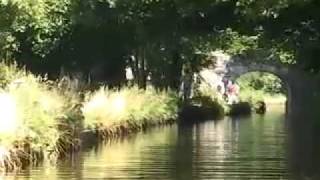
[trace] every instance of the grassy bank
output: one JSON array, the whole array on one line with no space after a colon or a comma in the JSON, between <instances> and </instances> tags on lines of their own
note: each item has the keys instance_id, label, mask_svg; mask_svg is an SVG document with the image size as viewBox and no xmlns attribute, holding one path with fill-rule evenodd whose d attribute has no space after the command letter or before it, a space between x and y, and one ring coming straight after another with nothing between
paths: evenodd
<instances>
[{"instance_id":1,"label":"grassy bank","mask_svg":"<svg viewBox=\"0 0 320 180\"><path fill-rule=\"evenodd\" d=\"M254 104L259 101L263 101L268 105L278 105L285 104L286 100L286 96L283 94L277 93L279 94L272 94L265 92L261 90L246 89L242 89L240 95L240 100L245 102L249 102L250 104Z\"/></svg>"},{"instance_id":2,"label":"grassy bank","mask_svg":"<svg viewBox=\"0 0 320 180\"><path fill-rule=\"evenodd\" d=\"M0 96L0 167L4 170L14 170L22 168L30 164L36 164L45 160L52 161L56 160L59 156L64 154L72 147L78 143L74 137L76 125L82 120L78 117L76 105L79 101L73 96L67 96L67 91L62 91L63 87L59 86L59 82L49 82L45 78L37 77L23 70L19 70L15 65L8 66L4 64L0 64L0 81L1 83Z\"/></svg>"},{"instance_id":3,"label":"grassy bank","mask_svg":"<svg viewBox=\"0 0 320 180\"><path fill-rule=\"evenodd\" d=\"M258 106L261 102L265 103L268 108L275 105L284 105L286 101L286 97L280 90L281 88L277 78L266 74L262 82L259 82L263 88L256 88L252 82L260 77L256 74L248 74L240 78L237 83L240 85L239 103L232 105L228 105L222 96L213 88L209 84L202 82L198 85L198 88L193 99L190 104L203 107L209 107L220 110L216 114L221 114L230 116L247 115L252 113L256 111ZM272 82L276 83L276 89L273 85ZM199 110L196 111L199 115ZM191 110L195 110L196 107Z\"/></svg>"},{"instance_id":4,"label":"grassy bank","mask_svg":"<svg viewBox=\"0 0 320 180\"><path fill-rule=\"evenodd\" d=\"M14 65L10 65L0 64L0 167L3 170L16 170L32 164L37 164L45 161L54 162L59 158L69 154L81 146L80 136L85 132L94 132L97 138L107 139L135 132L155 125L171 123L178 118L179 99L176 93L171 91L158 91L152 87L148 87L144 90L134 87L125 87L118 89L110 89L103 86L95 90L86 90L85 85L80 87L67 77L56 81L50 81L43 77L39 77L18 68ZM217 119L229 112L230 106L228 106L219 94L205 84L201 84L193 99L188 103L185 113L186 117L192 120L203 118L204 119ZM254 98L261 99L255 92L253 97L249 96L254 93L243 90L241 96L243 100L255 102Z\"/></svg>"},{"instance_id":5,"label":"grassy bank","mask_svg":"<svg viewBox=\"0 0 320 180\"><path fill-rule=\"evenodd\" d=\"M221 119L225 114L228 107L225 102L214 89L207 84L202 82L201 82L196 89L193 97L185 103L182 107L180 113L179 111L179 116L180 122L185 123L191 122L192 123L196 121L211 120Z\"/></svg>"},{"instance_id":6,"label":"grassy bank","mask_svg":"<svg viewBox=\"0 0 320 180\"><path fill-rule=\"evenodd\" d=\"M237 82L240 86L240 100L246 102L248 102L253 105L260 101L264 102L268 105L266 106L274 105L278 105L285 104L286 100L286 88L283 84L282 80L278 77L274 75L267 73L256 72L252 72L242 75L239 79L238 77Z\"/></svg>"},{"instance_id":7,"label":"grassy bank","mask_svg":"<svg viewBox=\"0 0 320 180\"><path fill-rule=\"evenodd\" d=\"M157 91L153 88L149 86L146 90L142 90L136 87L127 88L123 88L119 90L112 90L102 86L100 89L94 92L86 93L82 110L84 117L84 127L88 130L95 130L99 131L99 134L106 137L116 136L129 133L146 128L146 127L158 124L166 124L171 122L177 118L178 104L178 98L175 93L171 92Z\"/></svg>"},{"instance_id":8,"label":"grassy bank","mask_svg":"<svg viewBox=\"0 0 320 180\"><path fill-rule=\"evenodd\" d=\"M4 64L0 64L0 82L1 86L0 93L0 167L4 170L8 171L20 169L31 164L37 164L45 161L54 162L60 157L68 154L80 145L79 137L81 132L85 130L97 131L105 137L115 136L124 133L128 133L139 130L148 126L163 123L167 123L176 118L177 114L177 96L172 92L159 92L150 87L146 90L141 90L135 87L114 90L102 87L96 91L86 92L72 87L71 81L61 80L53 82L49 81L45 78L37 77L23 70L19 70L15 65L8 66Z\"/></svg>"}]
</instances>

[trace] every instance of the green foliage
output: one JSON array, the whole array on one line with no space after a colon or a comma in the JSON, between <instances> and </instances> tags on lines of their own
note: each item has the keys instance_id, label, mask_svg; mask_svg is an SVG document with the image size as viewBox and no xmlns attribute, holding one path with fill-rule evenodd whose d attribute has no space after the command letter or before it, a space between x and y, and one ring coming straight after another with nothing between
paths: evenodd
<instances>
[{"instance_id":1,"label":"green foliage","mask_svg":"<svg viewBox=\"0 0 320 180\"><path fill-rule=\"evenodd\" d=\"M253 22L261 26L261 31L263 35L261 39L261 46L267 47L271 49L276 48L281 58L287 59L285 62L289 60L289 64L295 63L301 68L311 72L318 72L319 66L316 53L319 43L319 19L320 15L318 10L320 6L319 2L315 0L311 0L301 1L297 0L275 1L270 1L270 4L266 6L260 1L254 0L255 6L247 6L254 11L254 9L260 9L260 13L254 13L261 20ZM267 16L267 14L272 14L271 16ZM271 13L267 12L271 11Z\"/></svg>"},{"instance_id":2,"label":"green foliage","mask_svg":"<svg viewBox=\"0 0 320 180\"><path fill-rule=\"evenodd\" d=\"M284 103L285 101L286 88L283 83L281 79L274 75L267 73L256 72L252 72L241 76L237 80L237 82L240 86L240 100L244 102L248 102L253 105L260 101L273 104L274 103Z\"/></svg>"},{"instance_id":3,"label":"green foliage","mask_svg":"<svg viewBox=\"0 0 320 180\"><path fill-rule=\"evenodd\" d=\"M62 36L68 31L70 23L70 14L72 3L72 1L68 0L26 0L22 1L14 0L0 0L0 16L3 23L0 30L0 34L4 37L4 42L2 42L1 51L18 52L16 51L26 50L26 45L30 46L28 50L32 51L35 54L43 57L52 51Z\"/></svg>"},{"instance_id":4,"label":"green foliage","mask_svg":"<svg viewBox=\"0 0 320 180\"><path fill-rule=\"evenodd\" d=\"M201 110L200 111L205 115L207 114L209 118L219 118L223 117L228 110L229 108L222 96L222 95L217 92L217 91L207 84L203 82L202 81L197 89L194 96L191 101L190 104L195 106L199 106ZM198 117L192 116L192 118L196 118Z\"/></svg>"},{"instance_id":5,"label":"green foliage","mask_svg":"<svg viewBox=\"0 0 320 180\"><path fill-rule=\"evenodd\" d=\"M227 107L225 100L224 100L222 95L217 92L216 89L212 88L210 85L203 82L202 81L199 85L198 89L196 91L195 96L196 104L197 102L201 104L202 101L201 100L203 100L207 99L207 100L212 102L216 102L225 108ZM198 98L200 101L197 101Z\"/></svg>"},{"instance_id":6,"label":"green foliage","mask_svg":"<svg viewBox=\"0 0 320 180\"><path fill-rule=\"evenodd\" d=\"M221 47L228 53L232 55L244 54L245 53L250 50L254 50L258 48L258 45L259 35L252 36L242 35L237 32L232 30L232 29L229 28L221 32L220 41Z\"/></svg>"},{"instance_id":7,"label":"green foliage","mask_svg":"<svg viewBox=\"0 0 320 180\"><path fill-rule=\"evenodd\" d=\"M283 86L282 80L276 76L268 73L258 72L251 72L253 73L248 73L246 74L241 76L237 81L240 85L241 90L242 89L245 89L260 90L270 94L274 94L283 93L285 92L285 90Z\"/></svg>"},{"instance_id":8,"label":"green foliage","mask_svg":"<svg viewBox=\"0 0 320 180\"><path fill-rule=\"evenodd\" d=\"M93 77L93 80L101 80L116 87L124 82L124 69L128 66L132 68L136 83L145 89L147 76L151 76L153 85L157 87L179 89L179 80L185 69L197 71L205 64L205 55L216 49L222 49L233 55L245 54L258 51L268 55L262 57L276 57L271 59L287 65L295 64L308 71L317 73L320 68L317 58L319 42L319 3L315 0L300 1L296 0L267 0L236 0L194 1L172 0L91 0L87 1L71 0L0 0L0 57L7 58L13 56L17 61L35 72L44 74L49 73L49 77L56 77L63 65L69 71L81 71L86 77Z\"/></svg>"}]
</instances>

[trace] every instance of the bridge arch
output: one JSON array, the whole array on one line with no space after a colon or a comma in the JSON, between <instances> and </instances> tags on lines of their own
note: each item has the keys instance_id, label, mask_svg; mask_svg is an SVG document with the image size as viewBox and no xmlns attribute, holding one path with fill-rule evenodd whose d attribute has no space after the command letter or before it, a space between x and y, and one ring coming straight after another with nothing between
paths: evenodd
<instances>
[{"instance_id":1,"label":"bridge arch","mask_svg":"<svg viewBox=\"0 0 320 180\"><path fill-rule=\"evenodd\" d=\"M230 56L220 51L217 51L211 54L212 60L212 65L208 67L201 70L199 74L200 74L202 80L213 88L218 86L218 84L222 79L226 78L234 81L241 76L248 73L253 72L258 72L269 73L274 75L281 79L283 86L286 90L286 94L288 103L288 106L290 106L292 97L292 92L291 90L294 86L291 75L291 71L289 67L279 64L276 60L258 59L250 59L246 57L236 56ZM289 112L291 110L287 107Z\"/></svg>"},{"instance_id":2,"label":"bridge arch","mask_svg":"<svg viewBox=\"0 0 320 180\"><path fill-rule=\"evenodd\" d=\"M248 63L247 61L241 62L241 60L236 60L232 59L228 62L226 62L226 65L225 72L220 75L222 75L229 78L234 80L238 78L239 76L252 72L263 72L272 74L280 78L281 80L286 81L288 80L288 73L289 71L287 67L282 67L275 65L271 64L261 63L252 62Z\"/></svg>"},{"instance_id":3,"label":"bridge arch","mask_svg":"<svg viewBox=\"0 0 320 180\"><path fill-rule=\"evenodd\" d=\"M277 59L263 58L251 59L247 57L235 56L229 56L221 51L217 51L210 54L212 61L212 65L202 69L199 73L200 79L212 87L217 87L217 82L225 77L235 79L240 76L249 72L257 71L258 72L265 72L273 74L279 77L284 84L287 91L287 98L288 104L287 108L291 121L295 121L299 122L303 119L310 119L315 117L315 116L320 118L320 113L314 113L319 111L317 108L320 101L320 78L310 73L304 71L295 66L288 66L278 63Z\"/></svg>"},{"instance_id":4,"label":"bridge arch","mask_svg":"<svg viewBox=\"0 0 320 180\"><path fill-rule=\"evenodd\" d=\"M280 78L283 82L289 86L289 78L290 80L289 73L290 71L288 67L270 61L251 59L245 58L238 56L232 57L222 52L218 51L211 54L212 58L212 66L202 69L199 73L203 80L210 84L214 86L215 82L218 79L227 78L233 80L235 80L242 75L252 72L263 72L272 74Z\"/></svg>"},{"instance_id":5,"label":"bridge arch","mask_svg":"<svg viewBox=\"0 0 320 180\"><path fill-rule=\"evenodd\" d=\"M253 72L257 72L268 73L277 76L281 81L284 89L285 87L287 100L290 101L292 97L291 96L291 87L289 77L289 68L284 66L282 66L275 64L269 63L271 64L263 63L258 63L254 61L250 61L236 58L234 59L230 59L226 64L226 69L225 73L222 74L223 77L236 81L240 76Z\"/></svg>"},{"instance_id":6,"label":"bridge arch","mask_svg":"<svg viewBox=\"0 0 320 180\"><path fill-rule=\"evenodd\" d=\"M293 167L297 169L306 169L311 173L315 172L318 173L320 165L320 157L319 153L320 149L319 141L320 123L320 114L319 110L320 104L320 75L316 75L305 71L297 66L285 66L282 64L277 64L276 60L272 60L267 58L253 59L249 59L245 57L232 57L220 52L215 52L212 56L212 66L202 69L199 73L202 80L214 85L214 81L220 78L227 77L234 80L238 77L244 74L255 71L271 73L277 76L285 83L287 90L287 99L288 103L287 108L287 124L286 122L289 137L288 142L292 147L293 151L288 154L294 159L293 163ZM302 154L304 158L300 158Z\"/></svg>"}]
</instances>

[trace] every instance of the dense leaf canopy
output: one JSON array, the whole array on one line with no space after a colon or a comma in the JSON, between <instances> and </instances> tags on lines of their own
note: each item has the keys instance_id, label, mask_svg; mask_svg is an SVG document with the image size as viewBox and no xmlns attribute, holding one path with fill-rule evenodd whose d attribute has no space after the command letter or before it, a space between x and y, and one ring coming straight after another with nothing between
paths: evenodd
<instances>
[{"instance_id":1,"label":"dense leaf canopy","mask_svg":"<svg viewBox=\"0 0 320 180\"><path fill-rule=\"evenodd\" d=\"M120 81L124 79L124 70L126 66L132 67L138 83L143 85L147 76L152 76L155 84L165 84L171 87L176 87L182 72L187 69L195 71L206 64L204 56L209 52L216 49L222 49L231 54L259 54L259 52L274 54L280 62L286 64L294 64L311 72L318 72L320 68L320 63L317 59L320 45L319 33L320 23L320 2L316 0L185 0L23 0L0 0L0 57L5 58L12 58L25 65L34 71L55 74L60 71L60 67L64 66L73 71L81 71L88 74L96 73L105 80L110 80ZM164 78L173 82L163 82Z\"/></svg>"}]
</instances>

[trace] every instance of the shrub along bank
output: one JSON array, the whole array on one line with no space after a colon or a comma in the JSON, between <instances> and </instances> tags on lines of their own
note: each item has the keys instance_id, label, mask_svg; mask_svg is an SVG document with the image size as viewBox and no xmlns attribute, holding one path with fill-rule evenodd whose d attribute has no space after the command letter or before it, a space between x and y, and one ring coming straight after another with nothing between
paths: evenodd
<instances>
[{"instance_id":1,"label":"shrub along bank","mask_svg":"<svg viewBox=\"0 0 320 180\"><path fill-rule=\"evenodd\" d=\"M19 70L15 65L8 66L4 64L0 64L0 81L1 85L0 96L0 167L7 171L19 169L31 164L35 164L45 161L54 161L63 156L68 154L80 145L79 139L81 132L85 130L96 131L105 138L135 131L140 130L149 126L159 124L169 123L177 118L178 99L175 93L168 91L159 92L152 88L141 90L135 87L114 90L103 87L96 91L89 92L73 89L71 83L63 80L55 82L49 81L44 78L37 77L23 70Z\"/></svg>"},{"instance_id":2,"label":"shrub along bank","mask_svg":"<svg viewBox=\"0 0 320 180\"><path fill-rule=\"evenodd\" d=\"M181 111L179 112L179 116L180 122L186 123L190 122L199 121L205 120L220 119L225 116L225 108L223 107L221 103L216 100L211 98L210 96L198 95L190 100L190 101L186 103L181 107Z\"/></svg>"},{"instance_id":3,"label":"shrub along bank","mask_svg":"<svg viewBox=\"0 0 320 180\"><path fill-rule=\"evenodd\" d=\"M228 105L224 99L222 94L218 93L217 90L210 85L202 81L197 85L197 89L195 91L194 97L189 103L185 111L182 111L183 116L190 119L191 115L189 114L193 114L198 117L204 117L201 119L217 119L221 114L231 116L249 115L253 112L260 114L265 114L267 106L276 105L282 105L286 102L286 98L284 94L285 90L281 83L281 80L273 75L261 73L249 73L240 77L237 82L240 86L239 103ZM209 106L211 110L212 109L217 109L215 114L210 113L208 114L206 110Z\"/></svg>"},{"instance_id":4,"label":"shrub along bank","mask_svg":"<svg viewBox=\"0 0 320 180\"><path fill-rule=\"evenodd\" d=\"M230 116L234 116L247 115L251 114L251 109L253 106L252 102L242 101L236 104L229 105L226 101L222 95L209 85L203 82L201 82L198 87L193 98L184 105L180 113L180 117L181 121L185 121L190 122L190 121L209 120L215 120L220 119L226 115Z\"/></svg>"}]
</instances>

